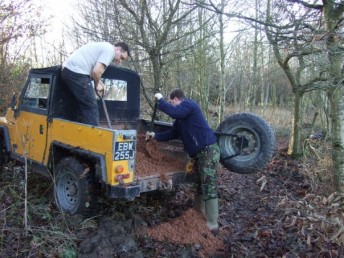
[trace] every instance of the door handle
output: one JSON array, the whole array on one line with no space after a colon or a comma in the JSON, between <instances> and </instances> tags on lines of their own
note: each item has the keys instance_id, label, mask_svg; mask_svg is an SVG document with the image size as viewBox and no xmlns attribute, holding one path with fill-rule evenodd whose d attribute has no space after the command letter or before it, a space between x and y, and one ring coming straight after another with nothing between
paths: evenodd
<instances>
[{"instance_id":1,"label":"door handle","mask_svg":"<svg viewBox=\"0 0 344 258\"><path fill-rule=\"evenodd\" d=\"M41 124L39 128L39 133L42 134L43 134L44 128L43 124L42 126Z\"/></svg>"}]
</instances>

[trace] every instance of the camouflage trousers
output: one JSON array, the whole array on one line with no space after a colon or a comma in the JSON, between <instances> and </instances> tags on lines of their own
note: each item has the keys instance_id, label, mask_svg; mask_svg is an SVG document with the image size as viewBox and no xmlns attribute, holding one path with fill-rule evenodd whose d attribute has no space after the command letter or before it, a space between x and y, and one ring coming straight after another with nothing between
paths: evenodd
<instances>
[{"instance_id":1,"label":"camouflage trousers","mask_svg":"<svg viewBox=\"0 0 344 258\"><path fill-rule=\"evenodd\" d=\"M195 162L196 170L198 173L198 187L197 191L203 195L203 200L207 200L219 197L218 196L217 187L217 173L219 169L219 165L220 151L218 144L208 145L204 150L198 152L195 158L196 160Z\"/></svg>"}]
</instances>

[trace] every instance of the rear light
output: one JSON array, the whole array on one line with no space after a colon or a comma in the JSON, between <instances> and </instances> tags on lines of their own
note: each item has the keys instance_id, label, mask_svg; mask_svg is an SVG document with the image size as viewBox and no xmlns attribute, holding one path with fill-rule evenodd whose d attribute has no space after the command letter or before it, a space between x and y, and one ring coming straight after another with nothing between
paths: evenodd
<instances>
[{"instance_id":1,"label":"rear light","mask_svg":"<svg viewBox=\"0 0 344 258\"><path fill-rule=\"evenodd\" d=\"M115 172L118 173L123 173L124 171L124 167L122 165L118 165L117 167L116 165Z\"/></svg>"},{"instance_id":2,"label":"rear light","mask_svg":"<svg viewBox=\"0 0 344 258\"><path fill-rule=\"evenodd\" d=\"M123 180L124 179L128 179L130 176L130 174L118 174L120 175L116 175L115 180L116 181L120 183L124 183Z\"/></svg>"},{"instance_id":3,"label":"rear light","mask_svg":"<svg viewBox=\"0 0 344 258\"><path fill-rule=\"evenodd\" d=\"M130 176L130 174L125 174L123 175L122 176L123 179L128 179Z\"/></svg>"}]
</instances>

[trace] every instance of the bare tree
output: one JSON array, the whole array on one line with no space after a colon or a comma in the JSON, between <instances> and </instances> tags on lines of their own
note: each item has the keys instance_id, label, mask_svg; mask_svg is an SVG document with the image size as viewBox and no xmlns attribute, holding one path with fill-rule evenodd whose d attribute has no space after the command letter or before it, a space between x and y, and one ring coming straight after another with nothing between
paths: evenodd
<instances>
[{"instance_id":1,"label":"bare tree","mask_svg":"<svg viewBox=\"0 0 344 258\"><path fill-rule=\"evenodd\" d=\"M2 101L5 100L4 103L9 103L7 100L16 89L12 85L21 86L26 76L27 70L29 69L32 56L27 55L31 45L30 40L44 33L45 23L41 21L40 12L37 6L33 5L32 0L9 0L0 2L0 85L2 86L0 89L0 109L2 109Z\"/></svg>"},{"instance_id":2,"label":"bare tree","mask_svg":"<svg viewBox=\"0 0 344 258\"><path fill-rule=\"evenodd\" d=\"M220 108L218 124L219 123L223 120L226 99L225 80L225 61L224 40L224 26L225 28L224 22L224 18L222 13L224 12L224 8L226 3L224 0L221 0L221 13L219 16L220 39L219 50L220 48L220 97L219 95L220 101Z\"/></svg>"},{"instance_id":3,"label":"bare tree","mask_svg":"<svg viewBox=\"0 0 344 258\"><path fill-rule=\"evenodd\" d=\"M323 32L323 28L321 23L319 23L320 13L318 8L309 8L301 6L297 7L292 0L288 3L276 2L274 6L270 6L270 2L268 1L265 29L268 39L273 48L276 59L288 78L294 94L294 111L292 125L292 136L289 147L289 154L297 156L303 155L302 143L304 138L302 135L303 107L303 97L306 92L322 88L327 88L328 84L328 76L324 76L328 66L324 54L326 51L320 43L313 40L315 37ZM289 21L282 23L280 17L272 14L271 9L275 13L278 11L282 12ZM317 65L318 69L317 74L313 74L310 68ZM290 10L297 10L296 12Z\"/></svg>"},{"instance_id":4,"label":"bare tree","mask_svg":"<svg viewBox=\"0 0 344 258\"><path fill-rule=\"evenodd\" d=\"M329 88L328 93L330 101L331 111L331 119L333 131L332 148L333 146L333 161L335 170L335 182L337 190L344 192L344 165L343 161L344 149L344 137L343 133L344 129L344 78L343 70L344 64L343 38L342 38L344 15L344 6L342 1L339 2L323 0L323 6L309 5L300 0L301 4L309 8L317 8L322 10L324 14L324 21L325 33L322 40L326 43L326 49L329 65L329 69L328 73L329 79Z\"/></svg>"},{"instance_id":5,"label":"bare tree","mask_svg":"<svg viewBox=\"0 0 344 258\"><path fill-rule=\"evenodd\" d=\"M212 20L208 14L203 17L201 24L197 18L197 7L185 4L180 0L167 1L149 0L140 0L126 1L122 0L104 1L87 0L81 8L81 15L82 19L76 23L76 31L80 39L80 33L86 36L86 40L104 40L112 42L120 40L128 42L133 48L133 55L131 63L140 74L143 82L142 88L147 100L152 105L151 97L146 94L146 90L150 93L160 91L166 94L171 86L182 86L186 89L190 89L191 81L187 83L181 81L186 77L184 72L188 69L193 70L201 68L189 67L186 69L186 65L191 65L191 61L190 56L198 55L200 53L195 52L195 46L199 47L202 42L207 44L203 46L202 59L207 60L210 53L206 40L209 35L210 28L205 28ZM208 99L206 95L200 94L199 98ZM200 85L199 81L195 80L193 85ZM194 63L201 63L195 56ZM204 67L210 62L202 61ZM171 78L174 74L176 83ZM187 90L191 92L195 93L199 91Z\"/></svg>"},{"instance_id":6,"label":"bare tree","mask_svg":"<svg viewBox=\"0 0 344 258\"><path fill-rule=\"evenodd\" d=\"M307 91L317 88L321 88L328 93L331 110L331 128L329 132L332 138L334 171L336 191L344 191L344 166L342 159L344 152L344 137L342 133L344 129L343 116L344 107L343 70L342 68L344 63L343 54L343 41L341 36L343 27L343 18L344 7L342 3L333 1L324 1L320 4L309 4L303 1L288 1L292 5L298 4L299 9L303 10L305 15L300 19L293 19L294 30L291 34L293 35L291 43L293 51L289 51L284 61L280 52L281 46L281 39L286 39L286 27L277 34L270 31L274 30L278 30L270 27L266 29L269 40L274 47L276 57L290 80L295 96L293 130L294 141L291 141L290 149L292 153L299 153L298 145L300 142L300 130L299 130L302 113L300 108L303 94ZM293 73L291 66L292 59L298 60L298 69ZM316 66L316 74L310 74L309 67ZM321 58L314 58L319 55Z\"/></svg>"},{"instance_id":7,"label":"bare tree","mask_svg":"<svg viewBox=\"0 0 344 258\"><path fill-rule=\"evenodd\" d=\"M289 147L289 154L297 156L302 155L302 143L303 139L302 130L304 93L316 90L322 90L327 92L331 110L331 132L333 147L333 157L337 190L344 191L344 164L342 160L344 152L344 140L343 136L344 126L344 112L343 67L344 63L343 54L343 41L342 37L344 14L344 6L342 1L330 0L315 1L311 3L300 0L289 0L285 1L279 0L272 1L268 0L266 6L266 12L257 17L245 16L239 13L227 13L230 17L235 16L247 22L251 22L253 27L256 23L263 25L267 38L273 49L275 57L288 79L294 95L294 109L292 125L292 136ZM210 0L206 8L212 8L215 12L222 13Z\"/></svg>"},{"instance_id":8,"label":"bare tree","mask_svg":"<svg viewBox=\"0 0 344 258\"><path fill-rule=\"evenodd\" d=\"M165 80L163 80L163 75L166 74L166 68L175 61L184 58L187 52L190 48L190 43L183 45L177 43L192 35L195 31L199 30L199 26L189 26L194 23L191 16L195 9L182 5L181 0L167 1L129 1L119 0L119 5L127 11L126 16L122 15L119 9L117 11L117 21L122 28L131 28L121 34L125 38L132 42L142 50L144 50L143 57L148 56L145 63L152 72L153 76L152 81L153 89L154 93L165 88ZM132 26L124 26L130 24Z\"/></svg>"}]
</instances>

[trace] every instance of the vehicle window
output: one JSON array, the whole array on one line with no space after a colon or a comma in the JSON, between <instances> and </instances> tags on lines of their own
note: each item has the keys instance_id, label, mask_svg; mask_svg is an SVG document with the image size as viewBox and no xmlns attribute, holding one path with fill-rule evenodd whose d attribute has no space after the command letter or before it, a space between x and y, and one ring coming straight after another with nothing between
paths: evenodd
<instances>
[{"instance_id":1,"label":"vehicle window","mask_svg":"<svg viewBox=\"0 0 344 258\"><path fill-rule=\"evenodd\" d=\"M47 109L47 101L49 93L50 78L30 78L29 83L24 96L22 100L22 104L26 106L34 107L43 109Z\"/></svg>"},{"instance_id":2,"label":"vehicle window","mask_svg":"<svg viewBox=\"0 0 344 258\"><path fill-rule=\"evenodd\" d=\"M112 79L107 79L102 78L102 82L104 83L105 87L105 93L104 100L124 101L127 101L127 81Z\"/></svg>"}]
</instances>

